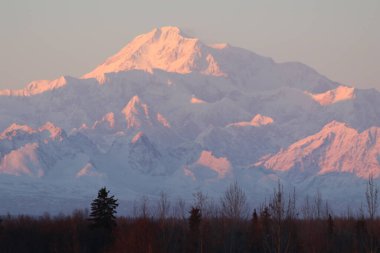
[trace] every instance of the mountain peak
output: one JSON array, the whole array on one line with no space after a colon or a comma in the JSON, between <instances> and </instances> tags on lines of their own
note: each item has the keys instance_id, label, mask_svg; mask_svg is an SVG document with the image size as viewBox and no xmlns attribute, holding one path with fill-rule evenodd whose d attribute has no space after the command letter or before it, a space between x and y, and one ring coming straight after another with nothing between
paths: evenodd
<instances>
[{"instance_id":1,"label":"mountain peak","mask_svg":"<svg viewBox=\"0 0 380 253\"><path fill-rule=\"evenodd\" d=\"M341 122L333 121L323 127L321 131L313 135L309 136L294 143L287 148L274 155L267 157L263 157L262 161L255 164L272 170L287 171L294 169L301 171L299 172L315 173L320 175L335 172L353 173L359 177L366 178L371 174L375 176L380 175L380 161L378 157L378 152L380 145L380 140L377 134L380 130L375 127L366 130L361 133Z\"/></svg>"},{"instance_id":2,"label":"mountain peak","mask_svg":"<svg viewBox=\"0 0 380 253\"><path fill-rule=\"evenodd\" d=\"M183 39L188 36L183 34L180 28L173 26L163 26L165 27L155 28L149 32L144 34L142 34L136 37L128 44L124 48L124 49L132 45L139 45L153 43L159 41L177 41Z\"/></svg>"},{"instance_id":3,"label":"mountain peak","mask_svg":"<svg viewBox=\"0 0 380 253\"><path fill-rule=\"evenodd\" d=\"M330 131L342 129L344 130L347 129L351 129L346 123L334 120L328 123L323 127L322 131Z\"/></svg>"},{"instance_id":4,"label":"mountain peak","mask_svg":"<svg viewBox=\"0 0 380 253\"><path fill-rule=\"evenodd\" d=\"M31 127L27 125L22 125L15 123L13 123L0 134L0 139L5 139L3 138L11 137L17 135L17 133L22 132L29 134L31 134L35 132L35 130Z\"/></svg>"},{"instance_id":5,"label":"mountain peak","mask_svg":"<svg viewBox=\"0 0 380 253\"><path fill-rule=\"evenodd\" d=\"M67 78L64 76L60 76L60 77L54 80L38 80L30 82L26 87L22 89L12 90L8 89L4 90L0 90L0 96L30 96L42 93L48 91L57 89L66 85L67 83Z\"/></svg>"},{"instance_id":6,"label":"mountain peak","mask_svg":"<svg viewBox=\"0 0 380 253\"><path fill-rule=\"evenodd\" d=\"M324 106L330 105L341 101L351 100L355 98L355 88L353 87L345 86L341 85L337 87L337 88L320 93L315 94L308 92L305 93L308 95L314 100L321 105Z\"/></svg>"},{"instance_id":7,"label":"mountain peak","mask_svg":"<svg viewBox=\"0 0 380 253\"><path fill-rule=\"evenodd\" d=\"M43 125L37 129L32 128L31 126L25 125L20 125L16 123L11 124L10 126L1 133L0 134L0 140L6 138L10 139L20 134L33 135L31 134L41 133L45 131L48 133L50 139L55 140L63 140L62 136L66 135L65 134L63 130L52 123L48 121Z\"/></svg>"},{"instance_id":8,"label":"mountain peak","mask_svg":"<svg viewBox=\"0 0 380 253\"><path fill-rule=\"evenodd\" d=\"M180 28L175 26L164 26L162 27L153 29L153 31L157 33L158 32L162 34L169 35L169 34L176 35L183 35L183 34Z\"/></svg>"},{"instance_id":9,"label":"mountain peak","mask_svg":"<svg viewBox=\"0 0 380 253\"><path fill-rule=\"evenodd\" d=\"M141 102L140 98L136 95L134 95L123 109L122 112L125 117L125 119L127 123L127 127L128 129L133 128L140 128L142 124L142 121L150 122L150 118L148 105Z\"/></svg>"},{"instance_id":10,"label":"mountain peak","mask_svg":"<svg viewBox=\"0 0 380 253\"><path fill-rule=\"evenodd\" d=\"M98 120L93 124L92 129L96 129L100 127L102 127L108 129L113 129L115 126L115 114L113 112L109 112L103 116L101 120Z\"/></svg>"},{"instance_id":11,"label":"mountain peak","mask_svg":"<svg viewBox=\"0 0 380 253\"><path fill-rule=\"evenodd\" d=\"M56 126L52 123L48 121L42 126L39 129L40 132L46 131L50 133L49 134L51 139L57 139L61 140L63 139L62 136L63 132L62 129Z\"/></svg>"},{"instance_id":12,"label":"mountain peak","mask_svg":"<svg viewBox=\"0 0 380 253\"><path fill-rule=\"evenodd\" d=\"M130 129L132 128L139 129L143 127L161 126L165 128L171 128L171 125L167 119L159 112L151 111L147 103L142 102L138 95L136 95L131 98L127 104L122 110L122 114L127 124L127 128Z\"/></svg>"},{"instance_id":13,"label":"mountain peak","mask_svg":"<svg viewBox=\"0 0 380 253\"><path fill-rule=\"evenodd\" d=\"M225 75L220 69L219 64L215 59L211 52L212 48L205 45L198 39L189 37L183 34L179 27L168 26L166 27L156 28L145 34L138 36L112 57L108 58L104 63L100 65L92 71L84 75L83 78L95 78L102 83L105 81L105 74L110 73L121 72L131 70L142 70L151 73L156 69L183 74L187 74L193 72L198 72L207 75L221 76Z\"/></svg>"},{"instance_id":14,"label":"mountain peak","mask_svg":"<svg viewBox=\"0 0 380 253\"><path fill-rule=\"evenodd\" d=\"M272 124L275 121L270 117L259 114L256 115L256 116L252 118L251 123L254 126L260 126Z\"/></svg>"},{"instance_id":15,"label":"mountain peak","mask_svg":"<svg viewBox=\"0 0 380 253\"><path fill-rule=\"evenodd\" d=\"M252 121L244 121L230 124L227 126L240 127L244 127L251 126L258 127L272 124L274 122L273 118L259 114L257 114L250 120Z\"/></svg>"}]
</instances>

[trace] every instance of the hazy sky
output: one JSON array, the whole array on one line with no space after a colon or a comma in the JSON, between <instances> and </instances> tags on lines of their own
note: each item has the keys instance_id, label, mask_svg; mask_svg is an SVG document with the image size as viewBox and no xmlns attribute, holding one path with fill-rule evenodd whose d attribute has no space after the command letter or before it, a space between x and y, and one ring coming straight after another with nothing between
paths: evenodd
<instances>
[{"instance_id":1,"label":"hazy sky","mask_svg":"<svg viewBox=\"0 0 380 253\"><path fill-rule=\"evenodd\" d=\"M40 79L52 79L62 75L80 76L89 71L116 52L134 37L158 27L168 25L180 26L187 34L198 37L207 43L224 42L248 49L262 55L271 57L277 62L292 61L301 61L333 80L358 87L380 87L380 0L218 0L150 0L131 1L127 0L0 0L0 88L20 88L30 81Z\"/></svg>"}]
</instances>

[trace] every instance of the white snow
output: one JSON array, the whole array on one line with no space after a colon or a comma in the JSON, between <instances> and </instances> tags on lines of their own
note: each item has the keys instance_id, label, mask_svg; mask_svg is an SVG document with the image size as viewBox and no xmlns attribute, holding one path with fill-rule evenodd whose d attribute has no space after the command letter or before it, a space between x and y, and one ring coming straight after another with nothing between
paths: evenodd
<instances>
[{"instance_id":1,"label":"white snow","mask_svg":"<svg viewBox=\"0 0 380 253\"><path fill-rule=\"evenodd\" d=\"M28 143L20 148L12 151L4 156L1 162L0 167L0 172L13 175L18 176L25 174L32 176L36 176L41 177L44 173L40 166L38 159L38 155L35 150L39 147L37 143Z\"/></svg>"},{"instance_id":2,"label":"white snow","mask_svg":"<svg viewBox=\"0 0 380 253\"><path fill-rule=\"evenodd\" d=\"M35 130L29 126L25 125L20 125L16 123L13 123L0 134L0 139L11 138L15 136L20 132L26 132L24 133L30 134L35 133Z\"/></svg>"},{"instance_id":3,"label":"white snow","mask_svg":"<svg viewBox=\"0 0 380 253\"><path fill-rule=\"evenodd\" d=\"M122 113L124 114L126 122L127 122L127 128L140 128L142 123L141 121L145 121L150 122L150 118L149 109L147 104L142 103L137 95L134 95L125 107L123 108Z\"/></svg>"},{"instance_id":4,"label":"white snow","mask_svg":"<svg viewBox=\"0 0 380 253\"><path fill-rule=\"evenodd\" d=\"M163 126L167 128L171 128L170 123L168 121L162 114L158 113L157 114L157 119Z\"/></svg>"},{"instance_id":5,"label":"white snow","mask_svg":"<svg viewBox=\"0 0 380 253\"><path fill-rule=\"evenodd\" d=\"M202 152L199 158L195 164L200 165L208 168L216 172L217 172L219 178L223 178L225 177L227 173L231 172L231 165L230 163L226 157L215 157L211 151L202 151Z\"/></svg>"},{"instance_id":6,"label":"white snow","mask_svg":"<svg viewBox=\"0 0 380 253\"><path fill-rule=\"evenodd\" d=\"M305 93L309 95L313 98L313 99L321 105L324 106L333 104L341 101L350 100L354 98L355 96L355 88L346 86L340 86L335 89L326 91L326 92L315 94L308 92Z\"/></svg>"},{"instance_id":7,"label":"white snow","mask_svg":"<svg viewBox=\"0 0 380 253\"><path fill-rule=\"evenodd\" d=\"M66 77L62 76L55 80L42 80L34 81L28 84L26 88L17 90L0 90L0 96L30 96L42 93L48 91L60 88L65 85L66 85Z\"/></svg>"},{"instance_id":8,"label":"white snow","mask_svg":"<svg viewBox=\"0 0 380 253\"><path fill-rule=\"evenodd\" d=\"M232 123L227 126L240 127L244 127L251 126L258 127L268 125L273 123L274 121L271 117L260 115L262 114L258 114L254 116L251 121L247 122L243 121L243 122Z\"/></svg>"},{"instance_id":9,"label":"white snow","mask_svg":"<svg viewBox=\"0 0 380 253\"><path fill-rule=\"evenodd\" d=\"M110 128L114 128L115 126L115 116L113 112L109 112L104 116L103 117L100 121L95 121L95 122L92 127L94 129L95 129L100 126L104 124L106 124L106 126ZM83 128L86 128L84 125Z\"/></svg>"},{"instance_id":10,"label":"white snow","mask_svg":"<svg viewBox=\"0 0 380 253\"><path fill-rule=\"evenodd\" d=\"M379 159L380 93L375 90L364 90L343 86L327 79L309 67L299 63L277 63L270 59L226 44L207 45L198 39L186 36L177 27L162 27L137 37L116 54L80 79L62 77L54 81L37 81L20 90L0 91L0 190L3 197L1 206L12 207L18 197L32 197L49 203L75 195L86 200L101 186L112 186L119 198L132 199L143 194L154 196L162 190L191 199L194 191L203 190L216 198L232 180L237 180L249 194L262 201L280 179L290 187L295 186L302 193L312 193L319 188L333 200L339 199L338 192L347 192L347 203L351 196L357 196L368 174L379 175ZM337 190L330 182L340 182Z\"/></svg>"},{"instance_id":11,"label":"white snow","mask_svg":"<svg viewBox=\"0 0 380 253\"><path fill-rule=\"evenodd\" d=\"M192 95L190 102L193 104L202 104L206 103L204 100L197 98L193 96Z\"/></svg>"},{"instance_id":12,"label":"white snow","mask_svg":"<svg viewBox=\"0 0 380 253\"><path fill-rule=\"evenodd\" d=\"M204 46L198 39L185 37L178 27L162 27L157 28L146 34L137 37L119 52L115 55L109 58L101 65L89 73L84 75L83 78L96 78L99 80L104 80L104 75L108 73L126 71L134 69L147 71L152 74L154 69L159 69L171 72L185 74L190 73L195 70L199 70L205 74L219 76L224 75L219 68L218 64L211 54L203 55L202 48Z\"/></svg>"},{"instance_id":13,"label":"white snow","mask_svg":"<svg viewBox=\"0 0 380 253\"><path fill-rule=\"evenodd\" d=\"M315 134L298 141L287 148L272 156L265 158L256 164L258 166L263 166L269 169L284 171L289 171L295 169L301 171L298 173L317 174L321 175L334 172L339 172L352 173L360 177L366 178L370 175L377 177L380 175L380 165L377 159L380 149L380 138L378 138L380 132L380 128L371 128L360 133L354 129L341 122L333 121L328 124L319 132Z\"/></svg>"}]
</instances>

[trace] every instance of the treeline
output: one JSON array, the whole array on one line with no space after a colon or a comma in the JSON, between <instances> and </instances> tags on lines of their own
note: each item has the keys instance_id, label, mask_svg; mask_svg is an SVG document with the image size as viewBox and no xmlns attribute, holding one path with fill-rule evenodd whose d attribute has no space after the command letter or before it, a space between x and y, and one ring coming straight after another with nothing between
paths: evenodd
<instances>
[{"instance_id":1,"label":"treeline","mask_svg":"<svg viewBox=\"0 0 380 253\"><path fill-rule=\"evenodd\" d=\"M152 201L145 197L135 202L133 213L129 216L114 216L117 206L117 200L107 195L109 192L103 187L91 206L91 211L74 211L72 215L51 217L47 214L41 217L9 216L2 217L0 224L0 252L127 252L140 253L159 252L187 253L210 252L214 253L263 252L273 253L302 252L328 252L380 252L380 220L376 217L378 204L378 189L371 178L365 193L366 205L356 213L348 211L344 216L333 215L328 204L324 202L319 194L311 198L306 198L300 208L296 201L296 192L285 193L280 183L266 203L262 203L257 209L250 210L247 204L247 197L237 183L231 184L217 202L210 199L204 194L200 192L194 194L194 201L188 205L182 200L171 202L165 193L161 193L159 200Z\"/></svg>"}]
</instances>

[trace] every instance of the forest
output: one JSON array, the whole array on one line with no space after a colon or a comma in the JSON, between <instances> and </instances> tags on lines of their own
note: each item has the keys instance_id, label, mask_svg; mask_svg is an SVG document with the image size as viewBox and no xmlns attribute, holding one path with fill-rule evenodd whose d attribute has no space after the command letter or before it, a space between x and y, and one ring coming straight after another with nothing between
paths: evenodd
<instances>
[{"instance_id":1,"label":"forest","mask_svg":"<svg viewBox=\"0 0 380 253\"><path fill-rule=\"evenodd\" d=\"M229 186L217 202L201 192L195 192L193 203L187 203L181 199L171 201L163 191L155 201L143 197L135 201L132 214L123 216L117 213L118 201L105 187L100 189L97 197L91 204L91 210L76 210L70 215L60 215L51 217L48 213L39 217L3 215L0 221L0 252L119 252L148 253L152 252L195 253L211 252L215 253L262 252L274 253L301 252L311 253L316 252L359 252L368 253L380 252L380 220L377 215L378 203L378 188L370 177L363 197L365 204L356 211L349 210L339 214L334 214L330 206L318 193L314 196L305 198L299 205L296 191L285 193L280 181L269 200L251 211L245 193L236 182Z\"/></svg>"}]
</instances>

